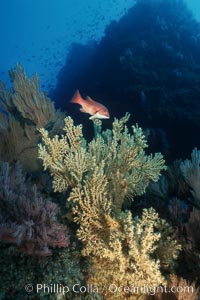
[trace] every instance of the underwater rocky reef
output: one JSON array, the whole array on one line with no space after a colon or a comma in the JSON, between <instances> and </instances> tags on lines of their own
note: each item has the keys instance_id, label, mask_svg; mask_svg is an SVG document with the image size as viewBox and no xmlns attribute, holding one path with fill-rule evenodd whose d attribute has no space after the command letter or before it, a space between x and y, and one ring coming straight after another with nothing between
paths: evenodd
<instances>
[{"instance_id":1,"label":"underwater rocky reef","mask_svg":"<svg viewBox=\"0 0 200 300\"><path fill-rule=\"evenodd\" d=\"M181 0L138 0L135 6L118 22L114 22L106 29L105 36L99 44L73 45L70 55L71 66L68 61L60 74L57 89L53 94L56 104L49 98L46 92L41 91L38 75L29 78L21 65L17 64L9 73L12 86L8 88L0 81L0 300L46 299L69 300L200 300L200 142L199 137L200 55L200 27ZM78 86L83 93L108 101L111 120L90 119L84 114L77 114L74 107L60 101L70 98ZM162 142L155 146L155 140Z\"/></svg>"},{"instance_id":2,"label":"underwater rocky reef","mask_svg":"<svg viewBox=\"0 0 200 300\"><path fill-rule=\"evenodd\" d=\"M84 136L82 124L76 125L72 117L55 110L53 102L40 90L38 77L28 78L19 64L10 72L14 88L8 89L1 83L1 101L2 105L1 120L0 205L0 277L0 299L138 299L149 300L170 299L199 300L200 248L199 240L200 208L200 151L195 148L191 155L191 159L176 161L167 167L162 153L149 154L146 138L142 129L137 125L129 126L130 114L126 113L121 119L115 118L111 128L103 129L101 119L87 120L93 124L93 139L87 140ZM35 150L27 156L20 155L31 149ZM30 127L32 135L27 134ZM16 125L11 127L13 121Z\"/></svg>"},{"instance_id":3,"label":"underwater rocky reef","mask_svg":"<svg viewBox=\"0 0 200 300\"><path fill-rule=\"evenodd\" d=\"M162 151L170 162L177 158L187 158L194 147L200 147L199 131L200 127L199 103L200 91L200 24L196 21L184 2L180 0L139 0L118 22L114 21L106 28L105 35L99 43L91 42L86 45L74 44L66 59L66 63L59 73L57 87L52 93L52 97L61 108L69 111L70 115L75 111L66 103L66 99L70 99L77 88L84 94L106 102L111 112L111 116L119 118L128 111L132 115L131 120L132 124L138 122L142 126L149 129L150 136L149 140L155 151Z\"/></svg>"}]
</instances>

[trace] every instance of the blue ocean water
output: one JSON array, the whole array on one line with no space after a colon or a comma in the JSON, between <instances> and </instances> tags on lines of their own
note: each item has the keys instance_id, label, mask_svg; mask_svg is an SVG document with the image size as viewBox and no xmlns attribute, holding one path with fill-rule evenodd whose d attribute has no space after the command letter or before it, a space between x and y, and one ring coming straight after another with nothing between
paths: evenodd
<instances>
[{"instance_id":1,"label":"blue ocean water","mask_svg":"<svg viewBox=\"0 0 200 300\"><path fill-rule=\"evenodd\" d=\"M118 20L127 12L130 7L134 5L135 0L104 0L100 1L96 0L61 0L57 1L53 0L3 0L1 3L1 11L0 26L2 39L0 53L0 78L8 83L8 70L14 66L19 61L29 74L37 72L40 77L43 87L47 90L55 86L57 79L57 75L59 71L65 63L66 57L72 43L77 42L84 44L92 40L99 41L104 34L105 28L112 20ZM200 20L200 5L198 0L187 0L186 2L196 18Z\"/></svg>"},{"instance_id":2,"label":"blue ocean water","mask_svg":"<svg viewBox=\"0 0 200 300\"><path fill-rule=\"evenodd\" d=\"M1 1L1 12L0 24L2 40L1 46L0 67L0 76L2 80L9 82L7 72L11 68L18 62L25 68L28 74L37 72L40 77L43 87L48 90L50 87L55 86L57 73L64 64L67 54L72 43L77 42L84 44L91 40L99 41L103 35L106 26L113 20L119 20L122 15L133 5L133 0L118 1L114 0L99 1L97 0L61 0L57 1L53 0L9 0Z\"/></svg>"}]
</instances>

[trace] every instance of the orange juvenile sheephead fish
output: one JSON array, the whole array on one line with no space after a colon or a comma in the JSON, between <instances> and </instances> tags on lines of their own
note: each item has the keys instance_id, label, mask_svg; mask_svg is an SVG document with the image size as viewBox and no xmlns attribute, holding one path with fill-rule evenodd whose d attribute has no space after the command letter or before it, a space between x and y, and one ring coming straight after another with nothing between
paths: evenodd
<instances>
[{"instance_id":1,"label":"orange juvenile sheephead fish","mask_svg":"<svg viewBox=\"0 0 200 300\"><path fill-rule=\"evenodd\" d=\"M75 103L81 105L80 111L86 113L90 114L92 116L88 119L92 119L96 118L101 119L106 119L110 118L110 115L108 109L103 105L95 101L88 96L87 95L86 99L82 98L81 94L80 94L79 90L77 90L72 98L70 102L73 103Z\"/></svg>"}]
</instances>

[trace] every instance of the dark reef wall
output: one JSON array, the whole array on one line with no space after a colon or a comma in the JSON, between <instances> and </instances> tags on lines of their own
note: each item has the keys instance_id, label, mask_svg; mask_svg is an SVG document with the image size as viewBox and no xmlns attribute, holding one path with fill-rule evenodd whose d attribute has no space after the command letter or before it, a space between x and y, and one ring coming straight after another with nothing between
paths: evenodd
<instances>
[{"instance_id":1,"label":"dark reef wall","mask_svg":"<svg viewBox=\"0 0 200 300\"><path fill-rule=\"evenodd\" d=\"M132 114L133 122L137 122L142 126L150 129L150 140L152 131L154 136L158 137L154 139L158 141L157 150L166 151L164 144L169 143L169 159L188 156L194 146L200 147L200 63L200 24L195 21L192 15L182 0L140 0L120 21L111 23L107 28L104 37L99 44L92 43L87 45L73 45L65 65L59 74L57 87L51 95L58 105L72 115L77 113L77 108L68 103L77 87L84 95L89 95L100 102L104 103L110 109L111 117L121 117L127 110ZM84 114L78 113L79 122L89 121Z\"/></svg>"}]
</instances>

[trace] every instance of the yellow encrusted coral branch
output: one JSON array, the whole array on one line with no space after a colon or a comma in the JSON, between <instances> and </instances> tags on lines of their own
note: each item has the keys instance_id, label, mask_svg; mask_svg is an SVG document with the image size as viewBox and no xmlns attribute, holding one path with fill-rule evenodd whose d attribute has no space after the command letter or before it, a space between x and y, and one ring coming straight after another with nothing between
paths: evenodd
<instances>
[{"instance_id":1,"label":"yellow encrusted coral branch","mask_svg":"<svg viewBox=\"0 0 200 300\"><path fill-rule=\"evenodd\" d=\"M41 92L39 88L39 79L36 74L30 79L26 75L22 67L18 63L14 69L9 72L10 76L13 82L15 93L13 94L12 101L17 110L22 116L25 119L31 120L37 127L45 127L50 120L53 119L55 112L55 108L52 101L44 94L46 93Z\"/></svg>"},{"instance_id":2,"label":"yellow encrusted coral branch","mask_svg":"<svg viewBox=\"0 0 200 300\"><path fill-rule=\"evenodd\" d=\"M50 129L50 134L53 135L62 130L63 124L64 114L59 111L56 111L53 102L39 89L39 78L35 75L31 78L27 77L23 68L18 63L14 69L9 72L10 77L13 84L13 88L9 89L0 81L0 106L1 110L0 115L0 137L1 141L0 146L0 160L11 162L18 160L20 161L24 169L28 171L36 171L41 167L37 155L37 146L39 139L39 132L36 130L41 127L45 127Z\"/></svg>"},{"instance_id":3,"label":"yellow encrusted coral branch","mask_svg":"<svg viewBox=\"0 0 200 300\"><path fill-rule=\"evenodd\" d=\"M70 187L72 188L78 185L82 185L85 179L93 175L96 166L103 166L103 172L109 184L107 190L108 195L111 200L113 211L117 214L120 210L125 198L131 197L144 193L150 181L157 181L160 175L160 171L165 168L162 155L159 153L147 156L144 151L147 146L146 141L141 128L133 125L131 133L127 128L126 123L129 117L128 113L121 120L114 119L112 130L108 130L100 132L100 124L94 124L96 127L99 126L96 136L91 142L87 143L82 134L82 126L75 126L71 117L65 118L65 126L64 128L65 134L60 137L56 136L52 139L48 137L48 132L43 129L40 132L42 136L43 143L39 145L39 158L41 158L45 169L49 169L53 177L53 186L55 191L65 191Z\"/></svg>"},{"instance_id":4,"label":"yellow encrusted coral branch","mask_svg":"<svg viewBox=\"0 0 200 300\"><path fill-rule=\"evenodd\" d=\"M126 124L130 115L126 114L121 120L115 119L111 130L101 131L101 121L97 120L94 121L95 136L91 142L87 142L82 133L82 125L75 126L71 117L65 118L64 134L60 137L56 136L50 138L48 133L45 129L41 129L42 142L39 146L39 157L43 162L44 169L49 169L53 178L53 187L55 191L64 192L68 190L70 192L68 200L73 204L73 210L74 221L80 226L77 230L77 237L83 244L82 255L89 257L93 268L93 273L87 276L87 282L102 287L100 294L105 299L125 299L123 292L117 295L104 290L103 287L111 283L117 286L157 286L166 282L161 273L160 267L168 267L176 257L180 248L174 240L170 239L163 241L167 233L172 231L164 220L161 220L153 208L143 210L142 216L133 218L130 211L122 212L121 207L126 198L144 193L150 181L157 181L160 175L160 171L165 168L163 158L160 152L154 155L146 155L144 150L147 146L142 130L137 126L133 126L130 132ZM168 247L168 252L164 247Z\"/></svg>"}]
</instances>

